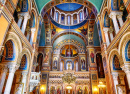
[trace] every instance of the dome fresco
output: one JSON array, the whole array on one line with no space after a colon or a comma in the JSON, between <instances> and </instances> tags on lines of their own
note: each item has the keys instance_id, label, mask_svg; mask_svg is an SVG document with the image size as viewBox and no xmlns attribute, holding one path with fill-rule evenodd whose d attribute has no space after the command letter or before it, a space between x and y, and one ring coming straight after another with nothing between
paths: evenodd
<instances>
[{"instance_id":1,"label":"dome fresco","mask_svg":"<svg viewBox=\"0 0 130 94\"><path fill-rule=\"evenodd\" d=\"M78 4L74 3L64 3L62 4L56 5L56 7L63 11L74 11L82 7L83 5Z\"/></svg>"}]
</instances>

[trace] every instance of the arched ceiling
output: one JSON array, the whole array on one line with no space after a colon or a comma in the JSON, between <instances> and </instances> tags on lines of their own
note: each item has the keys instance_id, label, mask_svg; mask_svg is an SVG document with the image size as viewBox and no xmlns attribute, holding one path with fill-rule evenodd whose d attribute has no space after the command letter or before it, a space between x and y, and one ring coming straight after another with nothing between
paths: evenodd
<instances>
[{"instance_id":1,"label":"arched ceiling","mask_svg":"<svg viewBox=\"0 0 130 94\"><path fill-rule=\"evenodd\" d=\"M51 1L53 0L35 0L35 2L36 2L39 13L41 13L41 12L45 5ZM88 0L89 2L93 4L96 8L99 13L103 0ZM83 5L84 4L83 0L77 0L76 4L77 3L79 3ZM57 5L61 3L61 0L55 0L55 2ZM72 2L69 0L68 0L68 2Z\"/></svg>"},{"instance_id":2,"label":"arched ceiling","mask_svg":"<svg viewBox=\"0 0 130 94\"><path fill-rule=\"evenodd\" d=\"M75 35L69 34L67 34L62 36L58 38L57 38L53 44L53 50L57 44L62 41L67 39L71 39L75 40L79 42L85 47L85 44L83 40L77 36Z\"/></svg>"},{"instance_id":3,"label":"arched ceiling","mask_svg":"<svg viewBox=\"0 0 130 94\"><path fill-rule=\"evenodd\" d=\"M57 8L63 11L74 11L82 7L82 5L75 3L65 3L57 5L56 6Z\"/></svg>"}]
</instances>

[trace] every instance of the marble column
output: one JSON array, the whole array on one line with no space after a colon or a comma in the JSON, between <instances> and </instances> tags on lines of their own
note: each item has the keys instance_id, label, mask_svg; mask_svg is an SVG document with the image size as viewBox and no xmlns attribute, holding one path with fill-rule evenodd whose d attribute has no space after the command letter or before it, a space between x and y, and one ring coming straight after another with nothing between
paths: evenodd
<instances>
[{"instance_id":1,"label":"marble column","mask_svg":"<svg viewBox=\"0 0 130 94\"><path fill-rule=\"evenodd\" d=\"M114 27L117 35L118 31L119 33L119 28L116 17L117 16L116 12L111 12L110 15L110 17L113 21Z\"/></svg>"},{"instance_id":2,"label":"marble column","mask_svg":"<svg viewBox=\"0 0 130 94\"><path fill-rule=\"evenodd\" d=\"M25 92L26 84L27 76L28 72L26 71L24 72L23 70L22 75L22 83L24 83L23 92L24 93Z\"/></svg>"},{"instance_id":3,"label":"marble column","mask_svg":"<svg viewBox=\"0 0 130 94\"><path fill-rule=\"evenodd\" d=\"M23 18L23 15L19 14L18 15L18 23L17 23L19 27L21 26Z\"/></svg>"},{"instance_id":4,"label":"marble column","mask_svg":"<svg viewBox=\"0 0 130 94\"><path fill-rule=\"evenodd\" d=\"M8 70L7 69L7 65L2 65L1 63L0 68L1 72L0 79L0 94L2 94L2 92L4 84L6 77L6 75Z\"/></svg>"},{"instance_id":5,"label":"marble column","mask_svg":"<svg viewBox=\"0 0 130 94\"><path fill-rule=\"evenodd\" d=\"M123 69L126 74L128 82L129 88L130 90L130 79L129 81L130 77L130 63L126 64L125 63L122 67L122 71Z\"/></svg>"},{"instance_id":6,"label":"marble column","mask_svg":"<svg viewBox=\"0 0 130 94\"><path fill-rule=\"evenodd\" d=\"M54 19L56 22L56 10L54 13Z\"/></svg>"},{"instance_id":7,"label":"marble column","mask_svg":"<svg viewBox=\"0 0 130 94\"><path fill-rule=\"evenodd\" d=\"M67 20L68 22L67 18L67 15L65 15L65 25L67 25Z\"/></svg>"},{"instance_id":8,"label":"marble column","mask_svg":"<svg viewBox=\"0 0 130 94\"><path fill-rule=\"evenodd\" d=\"M17 70L19 66L15 64L10 64L8 65L9 71L8 80L7 81L5 89L4 94L10 94L12 84L14 76L15 71Z\"/></svg>"},{"instance_id":9,"label":"marble column","mask_svg":"<svg viewBox=\"0 0 130 94\"><path fill-rule=\"evenodd\" d=\"M113 77L113 79L115 90L116 94L118 94L117 91L116 85L120 84L118 82L118 73L112 73Z\"/></svg>"},{"instance_id":10,"label":"marble column","mask_svg":"<svg viewBox=\"0 0 130 94\"><path fill-rule=\"evenodd\" d=\"M122 15L123 17L123 12L118 12L117 17L117 18L119 21L120 27L122 27L124 23L123 22Z\"/></svg>"},{"instance_id":11,"label":"marble column","mask_svg":"<svg viewBox=\"0 0 130 94\"><path fill-rule=\"evenodd\" d=\"M82 17L84 21L84 11L83 10L82 15L83 17Z\"/></svg>"},{"instance_id":12,"label":"marble column","mask_svg":"<svg viewBox=\"0 0 130 94\"><path fill-rule=\"evenodd\" d=\"M59 14L59 23L61 23L61 14Z\"/></svg>"},{"instance_id":13,"label":"marble column","mask_svg":"<svg viewBox=\"0 0 130 94\"><path fill-rule=\"evenodd\" d=\"M77 23L79 23L79 15L77 13Z\"/></svg>"},{"instance_id":14,"label":"marble column","mask_svg":"<svg viewBox=\"0 0 130 94\"><path fill-rule=\"evenodd\" d=\"M109 38L108 35L109 28L105 27L102 29L104 30L106 42L107 46L110 44Z\"/></svg>"},{"instance_id":15,"label":"marble column","mask_svg":"<svg viewBox=\"0 0 130 94\"><path fill-rule=\"evenodd\" d=\"M25 14L24 17L24 21L23 22L21 31L22 31L24 35L25 31L27 24L29 18L30 18L29 14Z\"/></svg>"},{"instance_id":16,"label":"marble column","mask_svg":"<svg viewBox=\"0 0 130 94\"><path fill-rule=\"evenodd\" d=\"M30 43L32 46L34 37L36 29L37 28L31 28L31 38Z\"/></svg>"},{"instance_id":17,"label":"marble column","mask_svg":"<svg viewBox=\"0 0 130 94\"><path fill-rule=\"evenodd\" d=\"M73 25L73 15L71 15L71 25Z\"/></svg>"}]
</instances>

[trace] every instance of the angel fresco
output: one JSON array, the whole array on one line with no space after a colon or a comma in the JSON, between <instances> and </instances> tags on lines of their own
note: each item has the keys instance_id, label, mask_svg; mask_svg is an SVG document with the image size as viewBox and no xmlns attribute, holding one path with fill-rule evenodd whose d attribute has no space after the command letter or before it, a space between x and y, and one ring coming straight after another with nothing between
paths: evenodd
<instances>
[{"instance_id":1,"label":"angel fresco","mask_svg":"<svg viewBox=\"0 0 130 94\"><path fill-rule=\"evenodd\" d=\"M56 33L56 29L53 25L52 34L53 35L57 34Z\"/></svg>"},{"instance_id":2,"label":"angel fresco","mask_svg":"<svg viewBox=\"0 0 130 94\"><path fill-rule=\"evenodd\" d=\"M87 27L86 30L83 26L83 29L78 29L80 30L82 34L87 35Z\"/></svg>"}]
</instances>

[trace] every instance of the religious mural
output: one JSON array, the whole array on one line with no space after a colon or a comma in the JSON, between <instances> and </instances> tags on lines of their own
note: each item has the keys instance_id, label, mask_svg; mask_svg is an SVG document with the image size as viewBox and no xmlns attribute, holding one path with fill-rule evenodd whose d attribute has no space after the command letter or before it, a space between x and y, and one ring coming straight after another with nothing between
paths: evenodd
<instances>
[{"instance_id":1,"label":"religious mural","mask_svg":"<svg viewBox=\"0 0 130 94\"><path fill-rule=\"evenodd\" d=\"M49 49L45 49L45 53L43 61L43 63L49 63L49 51L50 53Z\"/></svg>"},{"instance_id":2,"label":"religious mural","mask_svg":"<svg viewBox=\"0 0 130 94\"><path fill-rule=\"evenodd\" d=\"M118 58L116 54L113 59L113 70L121 70L119 59Z\"/></svg>"},{"instance_id":3,"label":"religious mural","mask_svg":"<svg viewBox=\"0 0 130 94\"><path fill-rule=\"evenodd\" d=\"M77 87L77 94L82 94L82 89L79 85L79 87Z\"/></svg>"},{"instance_id":4,"label":"religious mural","mask_svg":"<svg viewBox=\"0 0 130 94\"><path fill-rule=\"evenodd\" d=\"M43 83L47 83L48 75L43 73L42 76L42 81Z\"/></svg>"},{"instance_id":5,"label":"religious mural","mask_svg":"<svg viewBox=\"0 0 130 94\"><path fill-rule=\"evenodd\" d=\"M51 86L50 90L50 94L55 94L55 87L53 86Z\"/></svg>"},{"instance_id":6,"label":"religious mural","mask_svg":"<svg viewBox=\"0 0 130 94\"><path fill-rule=\"evenodd\" d=\"M58 58L56 57L54 57L53 62L53 70L57 70L58 60Z\"/></svg>"},{"instance_id":7,"label":"religious mural","mask_svg":"<svg viewBox=\"0 0 130 94\"><path fill-rule=\"evenodd\" d=\"M81 70L84 71L86 70L86 64L85 57L81 57Z\"/></svg>"},{"instance_id":8,"label":"religious mural","mask_svg":"<svg viewBox=\"0 0 130 94\"><path fill-rule=\"evenodd\" d=\"M88 92L88 88L85 86L83 90L83 94L90 94Z\"/></svg>"},{"instance_id":9,"label":"religious mural","mask_svg":"<svg viewBox=\"0 0 130 94\"><path fill-rule=\"evenodd\" d=\"M83 29L78 29L80 30L82 34L87 35L87 27L86 30L83 26Z\"/></svg>"},{"instance_id":10,"label":"religious mural","mask_svg":"<svg viewBox=\"0 0 130 94\"><path fill-rule=\"evenodd\" d=\"M62 94L61 91L61 86L58 86L57 89L57 94Z\"/></svg>"},{"instance_id":11,"label":"religious mural","mask_svg":"<svg viewBox=\"0 0 130 94\"><path fill-rule=\"evenodd\" d=\"M91 63L95 63L94 59L95 55L94 54L94 50L92 48L90 51L90 61Z\"/></svg>"}]
</instances>

